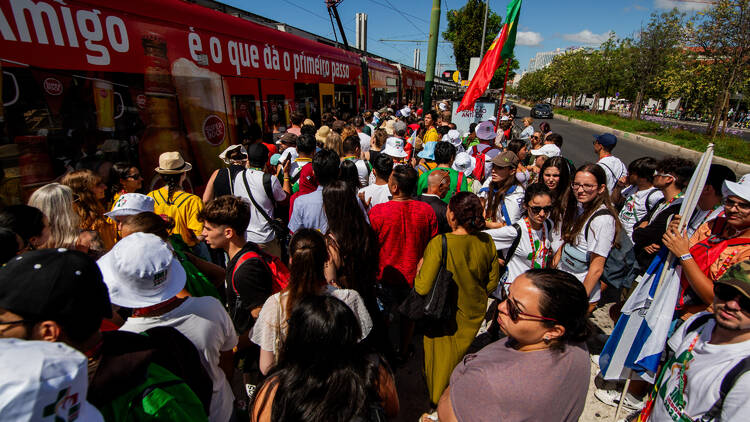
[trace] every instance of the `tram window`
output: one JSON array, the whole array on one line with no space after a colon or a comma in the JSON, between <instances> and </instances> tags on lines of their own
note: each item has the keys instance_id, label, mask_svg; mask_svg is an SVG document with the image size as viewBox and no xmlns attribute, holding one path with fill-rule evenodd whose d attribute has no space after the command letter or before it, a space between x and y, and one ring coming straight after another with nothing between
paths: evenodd
<instances>
[{"instance_id":1,"label":"tram window","mask_svg":"<svg viewBox=\"0 0 750 422\"><path fill-rule=\"evenodd\" d=\"M237 139L243 142L246 140L256 141L252 138L257 136L256 132L260 132L260 115L255 95L239 95L231 97L232 105L235 115L235 122Z\"/></svg>"},{"instance_id":2,"label":"tram window","mask_svg":"<svg viewBox=\"0 0 750 422\"><path fill-rule=\"evenodd\" d=\"M355 114L355 93L356 87L347 85L335 85L334 90L337 110L341 113L342 119L345 115L352 116Z\"/></svg>"},{"instance_id":3,"label":"tram window","mask_svg":"<svg viewBox=\"0 0 750 422\"><path fill-rule=\"evenodd\" d=\"M322 107L321 107L324 113L329 113L333 111L334 105L333 107L334 96L332 95L322 95Z\"/></svg>"},{"instance_id":4,"label":"tram window","mask_svg":"<svg viewBox=\"0 0 750 422\"><path fill-rule=\"evenodd\" d=\"M294 105L295 111L301 113L318 124L320 120L319 93L319 89L318 84L310 84L296 83L294 86Z\"/></svg>"},{"instance_id":5,"label":"tram window","mask_svg":"<svg viewBox=\"0 0 750 422\"><path fill-rule=\"evenodd\" d=\"M270 133L271 126L271 122L278 122L280 126L289 127L288 110L285 103L285 99L284 95L267 95L267 110L269 119L266 123L269 125L267 129Z\"/></svg>"}]
</instances>

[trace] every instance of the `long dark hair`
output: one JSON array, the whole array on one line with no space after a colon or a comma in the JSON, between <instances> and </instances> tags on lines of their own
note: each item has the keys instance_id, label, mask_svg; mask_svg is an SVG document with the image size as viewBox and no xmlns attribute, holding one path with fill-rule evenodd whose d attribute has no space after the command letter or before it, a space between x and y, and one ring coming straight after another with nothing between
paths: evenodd
<instances>
[{"instance_id":1,"label":"long dark hair","mask_svg":"<svg viewBox=\"0 0 750 422\"><path fill-rule=\"evenodd\" d=\"M543 183L538 182L533 184L528 185L524 193L524 197L523 201L524 207L523 214L528 216L528 205L531 200L538 196L549 196L551 199L551 192L549 188Z\"/></svg>"},{"instance_id":2,"label":"long dark hair","mask_svg":"<svg viewBox=\"0 0 750 422\"><path fill-rule=\"evenodd\" d=\"M112 165L110 171L110 175L108 181L109 185L108 187L107 198L112 200L113 196L124 189L121 182L122 179L126 179L129 175L131 169L137 167L132 164L125 162L119 162Z\"/></svg>"},{"instance_id":3,"label":"long dark hair","mask_svg":"<svg viewBox=\"0 0 750 422\"><path fill-rule=\"evenodd\" d=\"M556 188L550 191L553 202L553 210L550 216L550 220L553 221L556 226L560 224L566 209L575 208L575 198L571 191L571 180L570 167L566 159L558 156L547 159L543 164L540 170L540 182L544 182L543 176L546 169L552 167L557 168L560 174L560 178Z\"/></svg>"},{"instance_id":4,"label":"long dark hair","mask_svg":"<svg viewBox=\"0 0 750 422\"><path fill-rule=\"evenodd\" d=\"M468 233L473 234L485 229L485 220L483 216L481 201L474 193L468 192L459 192L451 197L448 207L453 214L457 224L465 229Z\"/></svg>"},{"instance_id":5,"label":"long dark hair","mask_svg":"<svg viewBox=\"0 0 750 422\"><path fill-rule=\"evenodd\" d=\"M499 183L490 180L489 191L487 194L487 198L486 209L489 213L491 221L497 221L497 211L499 207L500 209L508 191L513 185L520 184L515 176L517 168L513 168L507 179L503 182Z\"/></svg>"},{"instance_id":6,"label":"long dark hair","mask_svg":"<svg viewBox=\"0 0 750 422\"><path fill-rule=\"evenodd\" d=\"M597 195L595 199L583 205L584 211L581 217L577 216L577 206L568 207L565 211L563 222L563 239L570 244L575 243L578 235L584 227L589 219L603 204L613 217L615 222L615 234L614 241L616 246L619 245L618 239L622 227L619 220L618 215L613 206L610 199L609 193L606 187L606 175L602 167L596 164L588 163L579 167L576 173L585 172L592 174L595 178L597 182L597 188L604 186L603 192ZM575 195L571 188L570 195Z\"/></svg>"},{"instance_id":7,"label":"long dark hair","mask_svg":"<svg viewBox=\"0 0 750 422\"><path fill-rule=\"evenodd\" d=\"M273 396L271 421L347 422L366 417L370 404L379 402L378 385L379 363L369 359L357 343L361 335L360 326L352 310L339 299L325 295L314 295L300 300L288 320L288 332L281 345L278 364L269 374L264 389L265 393L256 398L260 404L255 407L261 409L266 406L274 386L278 387Z\"/></svg>"},{"instance_id":8,"label":"long dark hair","mask_svg":"<svg viewBox=\"0 0 750 422\"><path fill-rule=\"evenodd\" d=\"M299 301L305 297L319 294L322 287L326 285L324 269L329 256L324 236L317 230L304 228L297 231L290 241L289 247L290 265L290 276L289 283L286 289L288 296L286 306L286 315L289 316Z\"/></svg>"},{"instance_id":9,"label":"long dark hair","mask_svg":"<svg viewBox=\"0 0 750 422\"><path fill-rule=\"evenodd\" d=\"M345 160L340 163L338 179L345 182L353 189L357 190L362 187L360 182L358 169L355 162L351 160Z\"/></svg>"},{"instance_id":10,"label":"long dark hair","mask_svg":"<svg viewBox=\"0 0 750 422\"><path fill-rule=\"evenodd\" d=\"M338 180L325 187L322 193L324 210L328 220L328 229L326 240L337 249L342 265L337 282L340 287L357 290L366 301L374 296L375 279L378 265L379 246L377 236L365 218L355 193L346 182Z\"/></svg>"},{"instance_id":11,"label":"long dark hair","mask_svg":"<svg viewBox=\"0 0 750 422\"><path fill-rule=\"evenodd\" d=\"M591 333L591 326L588 319L588 297L582 283L569 273L555 269L529 269L524 274L541 293L539 300L539 308L541 316L556 320L554 321L543 320L542 324L550 328L557 324L562 325L565 329L564 334L551 342L550 349L563 351L568 343L577 343L585 341Z\"/></svg>"}]
</instances>

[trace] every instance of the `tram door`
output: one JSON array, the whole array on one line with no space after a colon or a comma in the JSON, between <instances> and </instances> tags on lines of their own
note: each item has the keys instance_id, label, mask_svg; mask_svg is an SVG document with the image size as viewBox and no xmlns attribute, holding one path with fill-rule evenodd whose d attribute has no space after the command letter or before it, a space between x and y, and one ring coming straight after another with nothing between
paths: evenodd
<instances>
[{"instance_id":1,"label":"tram door","mask_svg":"<svg viewBox=\"0 0 750 422\"><path fill-rule=\"evenodd\" d=\"M263 125L264 132L271 133L274 123L287 128L291 126L290 117L292 105L294 98L294 87L292 81L269 80L265 79L260 82L260 92L262 97Z\"/></svg>"},{"instance_id":2,"label":"tram door","mask_svg":"<svg viewBox=\"0 0 750 422\"><path fill-rule=\"evenodd\" d=\"M332 112L335 105L334 94L334 85L327 83L320 83L319 85L320 99L321 109L323 113Z\"/></svg>"},{"instance_id":3,"label":"tram door","mask_svg":"<svg viewBox=\"0 0 750 422\"><path fill-rule=\"evenodd\" d=\"M261 108L261 99L259 93L257 78L224 77L224 80L230 99L234 119L230 122L233 132L236 136L234 138L238 143L242 143L245 139L249 139L250 126L256 124L262 128L263 124Z\"/></svg>"}]
</instances>

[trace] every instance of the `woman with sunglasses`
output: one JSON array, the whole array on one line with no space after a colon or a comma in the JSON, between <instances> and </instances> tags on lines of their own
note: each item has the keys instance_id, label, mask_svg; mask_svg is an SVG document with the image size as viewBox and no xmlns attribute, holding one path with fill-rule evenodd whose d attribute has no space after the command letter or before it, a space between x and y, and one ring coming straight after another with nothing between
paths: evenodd
<instances>
[{"instance_id":1,"label":"woman with sunglasses","mask_svg":"<svg viewBox=\"0 0 750 422\"><path fill-rule=\"evenodd\" d=\"M500 290L507 290L511 283L520 275L529 269L538 268L547 268L554 253L551 248L550 223L548 219L552 211L553 206L550 191L545 184L537 183L529 186L525 193L523 204L524 215L515 225L484 231L491 236L500 255L504 256L505 272L494 296L500 297ZM514 251L509 250L516 244ZM507 256L509 252L513 252L511 256Z\"/></svg>"},{"instance_id":2,"label":"woman with sunglasses","mask_svg":"<svg viewBox=\"0 0 750 422\"><path fill-rule=\"evenodd\" d=\"M498 322L502 331L507 337L490 344L475 354L467 355L452 373L449 386L441 396L437 409L438 419L442 422L492 420L578 421L585 405L590 373L589 356L585 342L590 332L587 316L587 293L578 280L568 273L552 269L532 269L519 276L514 282L498 307ZM422 421L426 422L430 420L424 415Z\"/></svg>"},{"instance_id":3,"label":"woman with sunglasses","mask_svg":"<svg viewBox=\"0 0 750 422\"><path fill-rule=\"evenodd\" d=\"M479 329L486 311L488 295L496 289L499 276L499 269L496 249L489 235L481 232L485 227L481 203L475 194L468 192L459 192L451 198L445 215L453 232L445 234L447 247L446 268L452 273L456 288L456 293L453 299L456 308L455 323L445 323L440 332L427 331L424 338L425 370L430 401L435 405L446 387L454 367L460 361L474 339ZM428 244L425 250L422 264L414 283L414 290L421 295L426 295L430 292L440 267L442 252L442 236L436 236Z\"/></svg>"},{"instance_id":4,"label":"woman with sunglasses","mask_svg":"<svg viewBox=\"0 0 750 422\"><path fill-rule=\"evenodd\" d=\"M590 311L593 311L601 296L600 278L603 273L605 262L613 245L618 238L621 227L617 214L612 205L609 196L605 171L598 165L589 163L582 166L576 172L571 188L577 202L577 206L566 209L562 224L564 245L556 253L554 262L560 270L569 272L582 282L590 298Z\"/></svg>"},{"instance_id":5,"label":"woman with sunglasses","mask_svg":"<svg viewBox=\"0 0 750 422\"><path fill-rule=\"evenodd\" d=\"M116 204L120 196L126 193L138 193L142 187L143 178L138 167L126 162L119 162L114 164L110 170L109 185L109 197L112 198L111 204Z\"/></svg>"},{"instance_id":6,"label":"woman with sunglasses","mask_svg":"<svg viewBox=\"0 0 750 422\"><path fill-rule=\"evenodd\" d=\"M725 181L723 188L724 194L723 204L724 210L723 214L699 227L690 239L683 233L678 232L677 227L681 216L675 215L663 237L663 243L682 264L681 294L677 306L678 315L683 318L705 309L712 303L714 294L714 283L733 265L750 258L750 174L746 174L737 182Z\"/></svg>"}]
</instances>

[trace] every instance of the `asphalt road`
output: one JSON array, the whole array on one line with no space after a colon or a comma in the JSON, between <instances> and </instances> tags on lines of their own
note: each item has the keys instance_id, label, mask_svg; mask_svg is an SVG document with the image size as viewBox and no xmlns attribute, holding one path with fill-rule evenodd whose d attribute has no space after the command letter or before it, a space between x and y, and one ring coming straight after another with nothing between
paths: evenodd
<instances>
[{"instance_id":1,"label":"asphalt road","mask_svg":"<svg viewBox=\"0 0 750 422\"><path fill-rule=\"evenodd\" d=\"M560 134L563 138L562 155L573 161L576 167L588 162L595 162L599 159L593 148L593 136L600 133L589 129L563 120L551 119L534 119L533 127L538 128L542 121L548 122L552 131ZM647 146L623 139L619 139L617 144L612 153L627 165L635 159L648 156L658 160L668 155L657 148ZM518 115L516 120L520 122L523 117L529 116L529 110L518 106Z\"/></svg>"}]
</instances>

